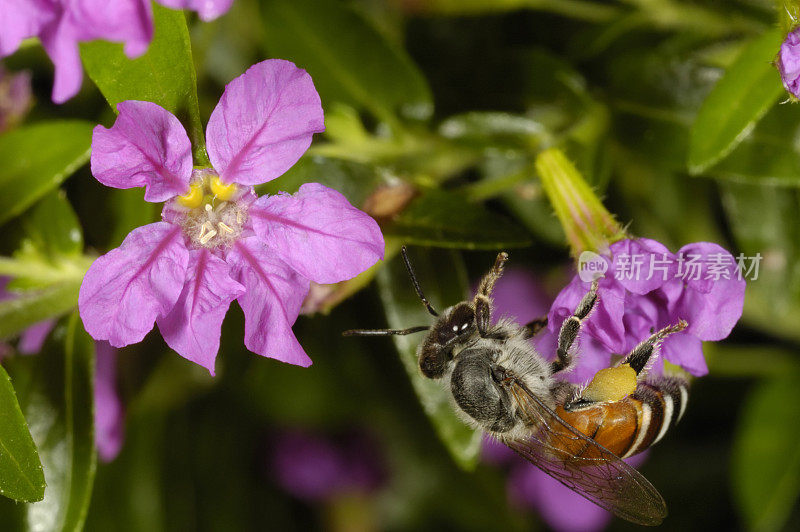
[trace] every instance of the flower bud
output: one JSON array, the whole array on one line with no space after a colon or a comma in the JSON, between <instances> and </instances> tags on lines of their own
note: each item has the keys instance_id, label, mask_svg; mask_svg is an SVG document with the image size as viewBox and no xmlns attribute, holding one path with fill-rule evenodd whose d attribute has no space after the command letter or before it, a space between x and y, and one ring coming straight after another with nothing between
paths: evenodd
<instances>
[{"instance_id":1,"label":"flower bud","mask_svg":"<svg viewBox=\"0 0 800 532\"><path fill-rule=\"evenodd\" d=\"M625 238L624 230L604 207L599 199L574 166L559 149L551 148L539 154L535 163L543 188L551 203L567 237L573 256L577 258L583 251L605 252L611 243Z\"/></svg>"}]
</instances>

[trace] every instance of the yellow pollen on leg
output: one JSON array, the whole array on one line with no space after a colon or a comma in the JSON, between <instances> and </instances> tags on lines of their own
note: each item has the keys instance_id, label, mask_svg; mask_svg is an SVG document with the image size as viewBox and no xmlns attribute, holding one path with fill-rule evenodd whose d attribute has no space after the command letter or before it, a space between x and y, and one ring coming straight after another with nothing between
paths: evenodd
<instances>
[{"instance_id":1,"label":"yellow pollen on leg","mask_svg":"<svg viewBox=\"0 0 800 532\"><path fill-rule=\"evenodd\" d=\"M601 369L597 372L590 383L581 394L581 398L591 401L618 401L631 394L636 390L637 384L637 375L634 369L628 364L623 364L617 367Z\"/></svg>"}]
</instances>

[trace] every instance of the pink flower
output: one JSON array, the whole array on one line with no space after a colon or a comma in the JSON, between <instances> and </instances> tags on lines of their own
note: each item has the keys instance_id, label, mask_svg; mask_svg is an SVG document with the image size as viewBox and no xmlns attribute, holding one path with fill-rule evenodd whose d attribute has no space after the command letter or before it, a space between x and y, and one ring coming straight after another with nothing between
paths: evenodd
<instances>
[{"instance_id":1,"label":"pink flower","mask_svg":"<svg viewBox=\"0 0 800 532\"><path fill-rule=\"evenodd\" d=\"M378 445L368 434L357 432L347 433L338 438L329 437L318 433L294 429L280 434L274 443L270 459L270 468L278 484L286 491L295 497L309 501L322 501L354 494L369 494L378 490L386 481L387 474L382 454Z\"/></svg>"},{"instance_id":2,"label":"pink flower","mask_svg":"<svg viewBox=\"0 0 800 532\"><path fill-rule=\"evenodd\" d=\"M25 71L14 73L7 72L0 63L0 133L8 130L19 124L24 118L32 106L31 83L31 77L29 72Z\"/></svg>"},{"instance_id":3,"label":"pink flower","mask_svg":"<svg viewBox=\"0 0 800 532\"><path fill-rule=\"evenodd\" d=\"M256 196L252 186L275 179L289 169L310 146L312 135L324 129L320 99L308 74L286 60L268 60L255 65L228 85L207 126L209 158L214 168L193 169L189 138L176 117L151 102L125 101L118 105L119 114L113 128L95 127L90 168L101 183L117 188L145 187L145 201L166 202L162 214L163 221L137 228L128 235L120 247L97 259L87 273L79 294L79 310L88 334L118 347L140 342L156 322L166 343L180 355L207 368L213 375L222 321L232 300L237 299L245 314L245 347L260 355L303 366L312 364L291 330L311 282L334 283L354 277L383 257L384 241L376 221L351 205L340 193L316 183L303 184L295 195Z\"/></svg>"},{"instance_id":4,"label":"pink flower","mask_svg":"<svg viewBox=\"0 0 800 532\"><path fill-rule=\"evenodd\" d=\"M595 372L611 363L611 353L625 355L654 331L682 320L688 321L688 328L665 339L660 349L661 357L696 376L707 375L708 370L702 351L702 341L718 341L728 336L742 314L746 284L735 258L727 251L715 243L701 242L684 245L675 255L656 240L641 238L621 240L611 245L608 256L597 256L607 264L605 276L598 281L598 304L586 321L581 338L580 357L573 372L574 382L587 382ZM554 334L590 287L590 283L576 274L570 283L558 294L549 312L548 327ZM664 367L659 358L649 371L658 374Z\"/></svg>"},{"instance_id":5,"label":"pink flower","mask_svg":"<svg viewBox=\"0 0 800 532\"><path fill-rule=\"evenodd\" d=\"M94 383L94 394L95 410L94 414L95 442L100 460L104 462L110 462L114 460L121 450L124 438L124 408L117 392L116 379L116 366L117 350L104 341L99 341L95 343L96 355L96 363Z\"/></svg>"},{"instance_id":6,"label":"pink flower","mask_svg":"<svg viewBox=\"0 0 800 532\"><path fill-rule=\"evenodd\" d=\"M82 80L82 71L78 43L99 39L125 43L125 52L128 57L134 58L144 53L153 36L153 18L150 0L3 0L0 4L0 57L9 56L17 50L22 40L31 37L38 37L55 66L55 77L52 98L55 103L63 103L79 91ZM161 4L176 9L185 8L196 10L204 21L212 20L227 11L234 0L158 0Z\"/></svg>"},{"instance_id":7,"label":"pink flower","mask_svg":"<svg viewBox=\"0 0 800 532\"><path fill-rule=\"evenodd\" d=\"M796 98L800 97L800 26L789 32L780 47L776 62L784 87L790 94Z\"/></svg>"}]
</instances>

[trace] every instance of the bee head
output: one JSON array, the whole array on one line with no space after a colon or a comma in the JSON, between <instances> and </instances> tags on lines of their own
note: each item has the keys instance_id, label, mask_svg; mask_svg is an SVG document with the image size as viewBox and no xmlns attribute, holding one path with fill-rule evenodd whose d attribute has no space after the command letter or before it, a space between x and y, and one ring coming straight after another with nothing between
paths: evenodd
<instances>
[{"instance_id":1,"label":"bee head","mask_svg":"<svg viewBox=\"0 0 800 532\"><path fill-rule=\"evenodd\" d=\"M448 365L454 358L453 350L470 337L476 331L475 314L474 309L470 303L462 302L449 309L437 321L421 346L418 355L419 368L425 376L432 379L441 378L444 374Z\"/></svg>"}]
</instances>

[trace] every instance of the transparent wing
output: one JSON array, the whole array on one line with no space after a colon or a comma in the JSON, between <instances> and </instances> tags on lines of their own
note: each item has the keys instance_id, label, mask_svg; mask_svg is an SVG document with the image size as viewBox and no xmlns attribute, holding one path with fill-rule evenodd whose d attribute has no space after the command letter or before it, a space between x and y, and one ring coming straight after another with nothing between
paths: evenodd
<instances>
[{"instance_id":1,"label":"transparent wing","mask_svg":"<svg viewBox=\"0 0 800 532\"><path fill-rule=\"evenodd\" d=\"M503 442L534 465L569 488L619 517L638 524L654 526L660 524L667 514L666 504L659 492L647 479L617 456L567 423L541 401L520 381L512 378L505 383L520 407L538 429L533 436L525 440L509 440Z\"/></svg>"}]
</instances>

